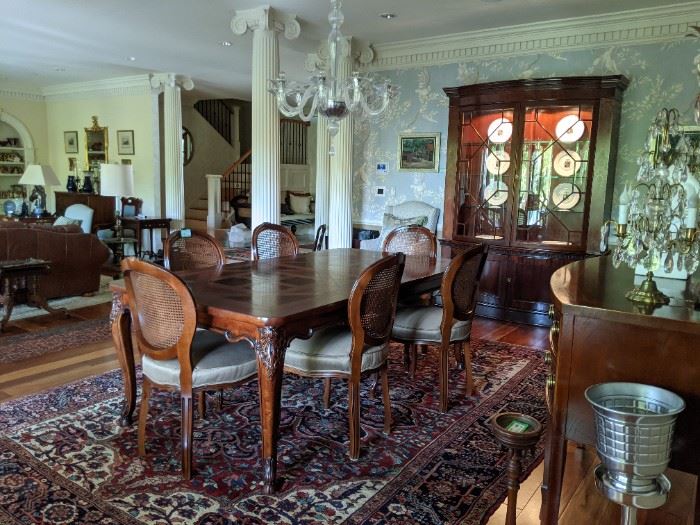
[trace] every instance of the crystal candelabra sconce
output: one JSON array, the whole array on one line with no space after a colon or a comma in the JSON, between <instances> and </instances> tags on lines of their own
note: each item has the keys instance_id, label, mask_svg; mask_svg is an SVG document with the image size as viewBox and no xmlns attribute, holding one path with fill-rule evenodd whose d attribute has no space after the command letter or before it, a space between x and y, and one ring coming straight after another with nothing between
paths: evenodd
<instances>
[{"instance_id":1,"label":"crystal candelabra sconce","mask_svg":"<svg viewBox=\"0 0 700 525\"><path fill-rule=\"evenodd\" d=\"M281 71L278 78L269 80L269 92L276 96L279 110L285 117L297 117L306 122L310 121L317 113L328 118L328 131L331 138L338 133L340 121L352 113L358 115L376 116L383 112L387 107L391 98L397 93L396 88L386 80L379 81L354 71L348 79L340 79L340 56L348 56L349 51L346 47L348 43L339 29L344 20L340 0L330 0L331 8L328 18L331 25L331 31L328 38L327 70L314 75L305 83L287 80L285 74Z\"/></svg>"},{"instance_id":2,"label":"crystal candelabra sconce","mask_svg":"<svg viewBox=\"0 0 700 525\"><path fill-rule=\"evenodd\" d=\"M700 158L700 145L685 134L679 123L679 114L677 110L664 108L657 115L650 128L644 151L638 160L639 168L635 185L627 184L619 199L618 221L606 221L601 230L601 251L608 251L608 238L611 224L616 224L617 245L613 251L613 264L617 269L623 262L634 269L639 264L647 270L647 278L640 286L628 292L625 296L632 301L649 305L658 305L670 302L669 298L659 291L653 279L654 272L662 268L667 273L685 270L690 274L696 271L700 263L700 235L697 230L698 195L700 191L700 184L692 172L698 166Z\"/></svg>"}]
</instances>

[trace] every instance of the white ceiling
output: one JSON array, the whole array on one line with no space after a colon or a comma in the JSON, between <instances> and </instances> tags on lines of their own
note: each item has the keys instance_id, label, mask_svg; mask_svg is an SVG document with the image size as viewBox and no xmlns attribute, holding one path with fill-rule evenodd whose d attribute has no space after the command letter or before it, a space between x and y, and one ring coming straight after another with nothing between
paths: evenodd
<instances>
[{"instance_id":1,"label":"white ceiling","mask_svg":"<svg viewBox=\"0 0 700 525\"><path fill-rule=\"evenodd\" d=\"M0 87L36 89L51 85L154 72L172 72L192 76L197 90L219 95L249 98L252 37L248 34L238 38L230 31L230 21L235 11L260 6L262 0L0 0ZM345 15L344 33L368 42L381 43L505 26L675 4L677 0L346 0L342 8ZM271 6L287 13L295 13L301 24L301 38L292 42L280 37L280 67L292 77L304 77L303 64L306 53L313 51L328 32L327 14L329 5L326 0L269 0ZM394 12L399 16L388 22L377 15L384 12ZM219 43L226 40L234 44L225 48Z\"/></svg>"}]
</instances>

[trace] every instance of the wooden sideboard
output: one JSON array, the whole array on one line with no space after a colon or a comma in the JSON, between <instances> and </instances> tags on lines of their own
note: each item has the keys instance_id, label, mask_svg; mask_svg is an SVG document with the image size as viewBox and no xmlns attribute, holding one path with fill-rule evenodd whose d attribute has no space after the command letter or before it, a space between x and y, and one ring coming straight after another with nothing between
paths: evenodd
<instances>
[{"instance_id":1,"label":"wooden sideboard","mask_svg":"<svg viewBox=\"0 0 700 525\"><path fill-rule=\"evenodd\" d=\"M543 503L542 524L551 525L558 523L559 505L566 455L566 441L595 445L595 431L592 411L584 396L585 389L592 384L616 381L636 382L655 385L673 391L685 400L686 408L677 421L671 464L674 469L700 475L700 362L700 311L694 309L699 283L691 282L675 292L666 287L671 281L659 282L659 289L672 296L671 305L658 307L648 314L625 298L625 292L633 287L633 272L625 266L614 270L610 257L596 257L566 265L555 272L551 280L551 289L554 302L549 352L546 356L550 369L546 389L547 399L551 414L548 440L545 452L545 470L542 488ZM699 513L697 507L695 513L697 524Z\"/></svg>"},{"instance_id":2,"label":"wooden sideboard","mask_svg":"<svg viewBox=\"0 0 700 525\"><path fill-rule=\"evenodd\" d=\"M55 192L55 196L56 216L64 215L65 209L72 204L84 204L94 210L92 229L93 233L99 230L111 228L115 223L116 202L114 196L105 196L94 194L75 192Z\"/></svg>"}]
</instances>

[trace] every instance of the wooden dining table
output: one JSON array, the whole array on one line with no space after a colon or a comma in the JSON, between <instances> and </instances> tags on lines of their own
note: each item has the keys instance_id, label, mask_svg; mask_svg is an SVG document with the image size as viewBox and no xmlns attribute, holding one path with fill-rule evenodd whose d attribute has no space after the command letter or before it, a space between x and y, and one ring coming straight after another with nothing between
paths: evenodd
<instances>
[{"instance_id":1,"label":"wooden dining table","mask_svg":"<svg viewBox=\"0 0 700 525\"><path fill-rule=\"evenodd\" d=\"M347 321L347 301L355 281L365 268L384 256L379 252L350 249L335 249L278 258L229 264L216 268L178 272L190 290L196 302L198 326L224 333L229 341L248 340L257 354L262 434L262 459L264 474L264 491L269 494L279 489L277 477L277 447L279 432L282 378L285 353L290 341L295 338L309 338L317 328ZM131 323L125 286L113 285L112 334L124 378L124 400L119 423L124 426L132 424L136 398L136 383L134 357L131 338ZM404 297L415 296L438 289L450 259L424 256L407 256L400 293Z\"/></svg>"}]
</instances>

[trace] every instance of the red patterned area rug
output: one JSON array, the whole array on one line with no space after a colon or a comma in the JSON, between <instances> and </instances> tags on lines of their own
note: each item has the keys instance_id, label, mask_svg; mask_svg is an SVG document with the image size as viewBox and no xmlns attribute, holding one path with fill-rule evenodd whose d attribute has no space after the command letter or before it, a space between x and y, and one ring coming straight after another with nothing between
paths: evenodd
<instances>
[{"instance_id":1,"label":"red patterned area rug","mask_svg":"<svg viewBox=\"0 0 700 525\"><path fill-rule=\"evenodd\" d=\"M195 474L190 483L180 477L179 446L179 396L158 391L153 398L147 434L147 459L138 457L136 429L116 426L121 387L120 372L114 371L38 395L0 404L0 524L194 524L198 525L364 523L482 524L507 495L506 454L493 439L486 420L497 411L525 412L546 423L547 413L543 398L545 371L541 351L509 344L474 341L474 369L478 395L469 400L462 397L462 375L455 369L451 374L450 411L444 415L437 410L436 360L434 351L420 358L416 380L411 380L403 370L400 346L392 347L390 374L393 426L390 436L382 434L382 396L370 400L365 382L362 394L362 441L359 461L347 460L347 391L340 381L334 381L331 409L322 408L322 381L285 376L281 419L278 472L285 480L281 491L275 495L261 494L260 436L257 383L227 392L222 411L213 402L207 420L196 419L194 435ZM526 475L542 460L542 442L533 455L524 459Z\"/></svg>"},{"instance_id":2,"label":"red patterned area rug","mask_svg":"<svg viewBox=\"0 0 700 525\"><path fill-rule=\"evenodd\" d=\"M91 319L77 322L62 326L40 331L1 337L0 342L0 364L4 364L27 359L50 353L108 340L111 338L111 331L108 319Z\"/></svg>"}]
</instances>

